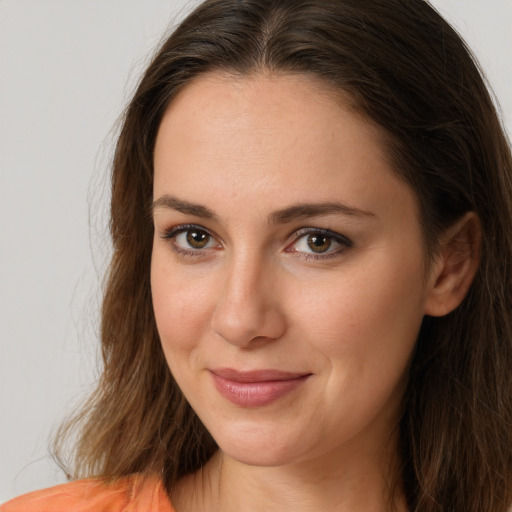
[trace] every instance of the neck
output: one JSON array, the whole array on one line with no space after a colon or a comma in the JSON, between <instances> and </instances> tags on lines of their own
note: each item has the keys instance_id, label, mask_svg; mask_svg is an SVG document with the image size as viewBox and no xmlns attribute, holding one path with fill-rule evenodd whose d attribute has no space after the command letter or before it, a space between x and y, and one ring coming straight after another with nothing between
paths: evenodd
<instances>
[{"instance_id":1,"label":"neck","mask_svg":"<svg viewBox=\"0 0 512 512\"><path fill-rule=\"evenodd\" d=\"M237 461L218 451L201 471L187 477L179 482L173 495L172 500L177 512L187 511L232 512L243 510L247 512L274 512L285 510L300 512L315 510L343 512L406 512L407 508L402 494L398 493L393 500L389 484L392 479L392 464L389 464L389 456L377 460L387 460L388 464L375 464L376 457L359 453L357 458L343 461L336 457L324 458L275 467L254 466Z\"/></svg>"}]
</instances>

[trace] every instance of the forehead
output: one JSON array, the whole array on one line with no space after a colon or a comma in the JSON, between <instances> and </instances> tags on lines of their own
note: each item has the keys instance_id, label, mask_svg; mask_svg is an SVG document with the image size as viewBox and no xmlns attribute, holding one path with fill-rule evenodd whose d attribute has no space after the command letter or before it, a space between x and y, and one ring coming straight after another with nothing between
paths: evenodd
<instances>
[{"instance_id":1,"label":"forehead","mask_svg":"<svg viewBox=\"0 0 512 512\"><path fill-rule=\"evenodd\" d=\"M358 117L361 123L371 127L375 137L380 138L381 130L360 114L356 113L355 102L349 94L342 91L336 91L321 80L301 74L265 73L255 73L248 75L235 75L224 72L212 72L198 77L182 89L171 102L164 116L160 128L165 128L166 124L180 123L183 129L193 125L196 131L200 124L203 132L196 132L197 135L204 134L210 138L212 134L208 129L215 122L214 131L218 133L219 128L249 128L255 130L254 135L262 136L272 128L270 121L277 116L281 119L294 125L298 122L303 122L305 114L309 119L307 125L302 124L294 126L296 130L301 127L309 134L308 138L318 134L311 131L314 121L320 118L322 124L327 129L331 128L325 122L338 118L338 110L345 110ZM208 118L209 124L202 124Z\"/></svg>"},{"instance_id":2,"label":"forehead","mask_svg":"<svg viewBox=\"0 0 512 512\"><path fill-rule=\"evenodd\" d=\"M349 99L334 93L317 80L298 75L257 75L237 77L223 73L213 73L199 78L183 89L170 105L162 120L155 147L155 196L166 193L193 193L198 202L206 204L221 198L244 198L238 205L239 209L268 206L277 209L288 203L320 201L341 201L367 211L367 203L399 193L411 194L410 190L394 171L388 161L382 130L354 110ZM254 204L248 200L254 195Z\"/></svg>"}]
</instances>

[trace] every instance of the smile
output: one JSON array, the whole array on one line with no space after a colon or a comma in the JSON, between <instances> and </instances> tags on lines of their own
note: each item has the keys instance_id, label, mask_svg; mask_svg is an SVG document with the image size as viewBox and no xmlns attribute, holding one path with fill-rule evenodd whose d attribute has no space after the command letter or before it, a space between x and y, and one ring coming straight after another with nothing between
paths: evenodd
<instances>
[{"instance_id":1,"label":"smile","mask_svg":"<svg viewBox=\"0 0 512 512\"><path fill-rule=\"evenodd\" d=\"M290 393L302 384L312 373L297 373L285 372L277 370L260 370L245 372L241 372L231 369L216 369L210 371L217 390L222 396L234 404L243 407L251 408L265 406Z\"/></svg>"}]
</instances>

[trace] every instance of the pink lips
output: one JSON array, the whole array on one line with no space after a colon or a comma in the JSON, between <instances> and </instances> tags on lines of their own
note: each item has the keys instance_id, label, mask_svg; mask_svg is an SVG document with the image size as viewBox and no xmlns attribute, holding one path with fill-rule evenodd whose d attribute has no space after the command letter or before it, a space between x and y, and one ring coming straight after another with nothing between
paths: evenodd
<instances>
[{"instance_id":1,"label":"pink lips","mask_svg":"<svg viewBox=\"0 0 512 512\"><path fill-rule=\"evenodd\" d=\"M308 373L297 373L285 372L277 370L261 370L242 372L233 369L224 368L211 370L211 374L213 378L216 388L221 395L236 405L244 407L258 407L270 404L280 398L294 390L304 382L312 374Z\"/></svg>"}]
</instances>

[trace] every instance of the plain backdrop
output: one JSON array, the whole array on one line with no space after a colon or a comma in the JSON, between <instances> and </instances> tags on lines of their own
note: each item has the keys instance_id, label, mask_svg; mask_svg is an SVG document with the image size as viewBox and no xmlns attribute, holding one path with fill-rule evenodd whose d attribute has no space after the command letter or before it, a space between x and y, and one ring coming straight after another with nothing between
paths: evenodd
<instances>
[{"instance_id":1,"label":"plain backdrop","mask_svg":"<svg viewBox=\"0 0 512 512\"><path fill-rule=\"evenodd\" d=\"M199 2L191 0L0 0L0 415L0 502L24 492L66 481L48 453L48 439L64 416L90 391L97 377L97 326L101 278L109 252L107 231L108 191L107 169L112 149L115 124L153 48L174 23ZM436 0L432 3L460 30L477 55L500 102L507 131L512 133L512 0Z\"/></svg>"}]
</instances>

